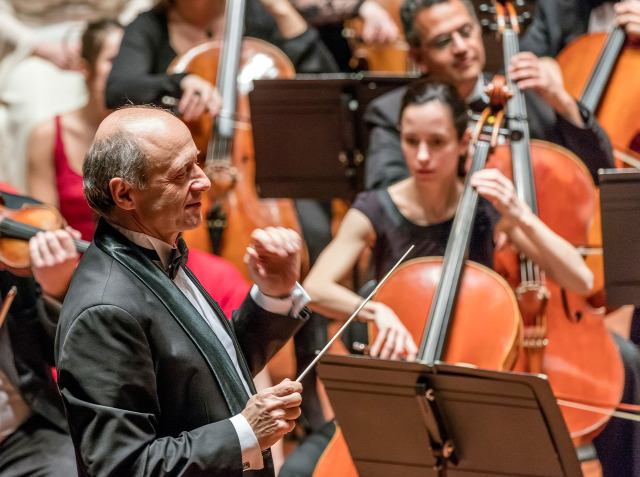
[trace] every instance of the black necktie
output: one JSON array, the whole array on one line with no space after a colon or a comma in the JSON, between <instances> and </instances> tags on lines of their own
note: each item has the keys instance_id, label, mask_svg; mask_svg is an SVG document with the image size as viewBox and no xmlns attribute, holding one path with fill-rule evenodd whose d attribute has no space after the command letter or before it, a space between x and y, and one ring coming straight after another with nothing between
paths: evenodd
<instances>
[{"instance_id":1,"label":"black necktie","mask_svg":"<svg viewBox=\"0 0 640 477\"><path fill-rule=\"evenodd\" d=\"M173 280L181 267L185 267L187 263L188 259L188 249L184 240L180 237L178 237L177 242L177 247L171 251L170 259L169 264L166 270L169 278Z\"/></svg>"}]
</instances>

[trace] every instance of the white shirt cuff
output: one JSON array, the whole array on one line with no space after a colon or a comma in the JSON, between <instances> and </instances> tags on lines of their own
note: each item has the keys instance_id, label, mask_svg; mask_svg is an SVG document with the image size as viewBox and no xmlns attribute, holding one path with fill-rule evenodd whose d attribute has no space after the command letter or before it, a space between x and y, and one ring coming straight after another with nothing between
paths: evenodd
<instances>
[{"instance_id":1,"label":"white shirt cuff","mask_svg":"<svg viewBox=\"0 0 640 477\"><path fill-rule=\"evenodd\" d=\"M251 469L252 470L262 469L264 467L262 455L257 439L251 427L245 417L241 413L229 418L234 427L238 436L241 448L242 456L242 467L243 471Z\"/></svg>"},{"instance_id":2,"label":"white shirt cuff","mask_svg":"<svg viewBox=\"0 0 640 477\"><path fill-rule=\"evenodd\" d=\"M303 309L311 300L306 292L297 281L288 298L276 298L267 296L262 293L255 284L251 289L250 294L253 300L262 308L272 313L297 317Z\"/></svg>"}]
</instances>

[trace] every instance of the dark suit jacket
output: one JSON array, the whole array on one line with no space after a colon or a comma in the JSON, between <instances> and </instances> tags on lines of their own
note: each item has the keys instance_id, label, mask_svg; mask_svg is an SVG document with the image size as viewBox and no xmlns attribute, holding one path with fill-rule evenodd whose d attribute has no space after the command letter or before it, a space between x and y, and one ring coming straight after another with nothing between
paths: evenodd
<instances>
[{"instance_id":1,"label":"dark suit jacket","mask_svg":"<svg viewBox=\"0 0 640 477\"><path fill-rule=\"evenodd\" d=\"M54 339L59 310L48 304L41 297L38 286L32 277L18 277L6 271L0 271L0 284L2 300L12 285L18 287L18 292L7 316L3 326L8 332L14 367L4 371L13 382L17 383L21 396L34 412L40 415L64 432L68 429L61 400L52 374Z\"/></svg>"},{"instance_id":2,"label":"dark suit jacket","mask_svg":"<svg viewBox=\"0 0 640 477\"><path fill-rule=\"evenodd\" d=\"M585 164L597 184L597 169L614 167L611 143L606 133L597 122L594 116L578 103L585 124L585 128L580 128L556 114L548 105L537 97L534 92L524 91L531 139L542 139L565 147L578 156ZM404 156L401 149L400 137L397 127L401 101L406 88L399 88L377 98L369 104L364 116L367 126L371 128L365 166L365 187L369 189L386 187L409 176ZM478 107L484 105L475 105L474 110Z\"/></svg>"},{"instance_id":3,"label":"dark suit jacket","mask_svg":"<svg viewBox=\"0 0 640 477\"><path fill-rule=\"evenodd\" d=\"M66 432L68 428L62 404L52 372L54 364L54 340L60 309L53 304L44 300L40 292L40 287L32 277L19 277L4 270L0 270L0 294L3 300L12 285L17 286L18 292L7 315L4 325L8 333L14 366L4 372L11 374L10 379L17 384L22 397L34 413L39 414L58 428ZM2 192L2 198L8 208L19 209L23 204L40 202L28 197Z\"/></svg>"},{"instance_id":4,"label":"dark suit jacket","mask_svg":"<svg viewBox=\"0 0 640 477\"><path fill-rule=\"evenodd\" d=\"M58 382L66 409L81 475L129 476L138 475L240 476L242 463L240 445L234 428L228 418L240 412L249 400L227 353L209 326L175 285L141 250L102 220L92 244L81 260L64 303L56 339L56 359L59 375ZM304 321L268 313L247 297L230 324L213 299L211 305L232 337L245 378L251 385L251 376L257 373ZM273 475L272 460L266 451L265 469L243 475Z\"/></svg>"},{"instance_id":5,"label":"dark suit jacket","mask_svg":"<svg viewBox=\"0 0 640 477\"><path fill-rule=\"evenodd\" d=\"M604 2L600 0L537 0L536 9L532 23L527 29L520 42L520 50L533 52L538 56L548 56L555 57L567 45L579 36L587 32L591 10Z\"/></svg>"}]
</instances>

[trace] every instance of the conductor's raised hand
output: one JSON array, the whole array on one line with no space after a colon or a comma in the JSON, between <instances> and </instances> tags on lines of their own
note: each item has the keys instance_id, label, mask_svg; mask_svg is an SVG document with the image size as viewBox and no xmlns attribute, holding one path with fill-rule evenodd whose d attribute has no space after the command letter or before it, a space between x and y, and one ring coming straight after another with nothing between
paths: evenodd
<instances>
[{"instance_id":1,"label":"conductor's raised hand","mask_svg":"<svg viewBox=\"0 0 640 477\"><path fill-rule=\"evenodd\" d=\"M246 249L245 261L251 278L263 294L272 297L281 298L289 296L300 276L302 242L298 233L292 230L281 227L270 227L263 229L255 229L252 234L250 246Z\"/></svg>"},{"instance_id":2,"label":"conductor's raised hand","mask_svg":"<svg viewBox=\"0 0 640 477\"><path fill-rule=\"evenodd\" d=\"M278 385L262 390L250 398L242 414L250 425L258 441L261 451L269 448L295 427L295 421L300 415L302 384L286 379Z\"/></svg>"}]
</instances>

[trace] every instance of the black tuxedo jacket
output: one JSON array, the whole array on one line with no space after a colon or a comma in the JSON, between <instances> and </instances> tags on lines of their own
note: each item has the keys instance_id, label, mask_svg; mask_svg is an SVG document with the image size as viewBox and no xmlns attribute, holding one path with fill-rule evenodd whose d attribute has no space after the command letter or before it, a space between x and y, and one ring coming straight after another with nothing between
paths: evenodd
<instances>
[{"instance_id":1,"label":"black tuxedo jacket","mask_svg":"<svg viewBox=\"0 0 640 477\"><path fill-rule=\"evenodd\" d=\"M608 136L591 113L578 102L579 107L585 124L585 128L580 128L555 113L552 108L530 91L524 92L531 138L545 140L564 147L578 156L586 165L597 184L597 169L614 167L612 147ZM401 147L400 136L398 129L400 106L406 87L402 87L380 96L369 104L364 117L370 131L369 143L365 166L365 185L366 189L383 188L408 177L409 173ZM473 104L471 108L476 112L480 112L485 104Z\"/></svg>"},{"instance_id":2,"label":"black tuxedo jacket","mask_svg":"<svg viewBox=\"0 0 640 477\"><path fill-rule=\"evenodd\" d=\"M227 352L209 326L175 285L140 249L102 220L91 245L79 264L64 303L56 338L56 361L58 368L58 382L67 414L81 475L137 476L148 475L230 476L243 474L240 444L229 418L242 410L248 399ZM248 296L230 323L214 301L202 290L233 340L245 379L252 385L251 376L257 373L304 321L270 313L259 307ZM266 468L243 475L274 475L269 451L263 453Z\"/></svg>"}]
</instances>

